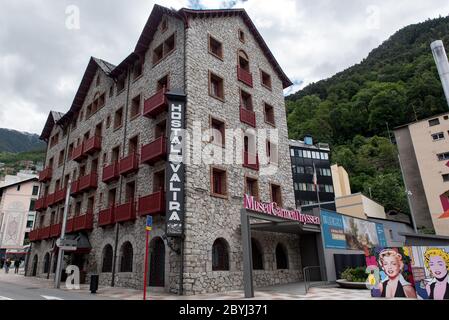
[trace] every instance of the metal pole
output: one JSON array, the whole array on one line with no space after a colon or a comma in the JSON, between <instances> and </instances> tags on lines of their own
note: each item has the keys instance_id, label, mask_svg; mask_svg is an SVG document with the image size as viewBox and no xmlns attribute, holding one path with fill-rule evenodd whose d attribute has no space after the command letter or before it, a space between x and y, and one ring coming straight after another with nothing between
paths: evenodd
<instances>
[{"instance_id":1,"label":"metal pole","mask_svg":"<svg viewBox=\"0 0 449 320\"><path fill-rule=\"evenodd\" d=\"M147 286L147 281L148 265L148 261L149 239L149 232L150 231L146 230L146 240L145 253L145 257L144 276L144 283L143 300L146 300Z\"/></svg>"},{"instance_id":2,"label":"metal pole","mask_svg":"<svg viewBox=\"0 0 449 320\"><path fill-rule=\"evenodd\" d=\"M318 207L320 210L321 212L321 204L319 194L319 187L317 175L315 164L312 160L314 170L314 174L316 178L316 183L315 187L317 198L318 203Z\"/></svg>"},{"instance_id":3,"label":"metal pole","mask_svg":"<svg viewBox=\"0 0 449 320\"><path fill-rule=\"evenodd\" d=\"M61 234L60 239L61 241L65 239L66 222L67 220L69 202L70 202L71 179L69 177L66 194L64 210L63 215ZM62 262L64 255L64 250L60 249L62 250L58 250L57 266L55 283L55 288L59 289L60 288L60 284L62 268Z\"/></svg>"},{"instance_id":4,"label":"metal pole","mask_svg":"<svg viewBox=\"0 0 449 320\"><path fill-rule=\"evenodd\" d=\"M243 272L244 294L245 298L253 298L254 296L253 280L252 267L252 259L251 236L251 232L247 212L245 209L241 209L241 228L242 238L243 260Z\"/></svg>"}]
</instances>

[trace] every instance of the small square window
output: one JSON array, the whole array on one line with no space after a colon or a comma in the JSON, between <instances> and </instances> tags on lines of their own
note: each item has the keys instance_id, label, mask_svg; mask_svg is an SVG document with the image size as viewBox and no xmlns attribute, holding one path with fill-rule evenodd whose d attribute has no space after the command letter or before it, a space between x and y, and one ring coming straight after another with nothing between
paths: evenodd
<instances>
[{"instance_id":1,"label":"small square window","mask_svg":"<svg viewBox=\"0 0 449 320\"><path fill-rule=\"evenodd\" d=\"M258 198L258 180L254 178L246 177L245 180L245 194L255 197L257 200Z\"/></svg>"},{"instance_id":2,"label":"small square window","mask_svg":"<svg viewBox=\"0 0 449 320\"><path fill-rule=\"evenodd\" d=\"M132 99L130 114L130 118L132 119L139 115L140 114L141 96L142 95L139 95Z\"/></svg>"},{"instance_id":3,"label":"small square window","mask_svg":"<svg viewBox=\"0 0 449 320\"><path fill-rule=\"evenodd\" d=\"M209 53L221 59L223 59L223 56L222 43L217 40L211 36L209 34Z\"/></svg>"},{"instance_id":4,"label":"small square window","mask_svg":"<svg viewBox=\"0 0 449 320\"><path fill-rule=\"evenodd\" d=\"M276 202L278 206L282 207L282 201L281 188L279 185L271 184L270 183L271 191L271 200L272 202Z\"/></svg>"},{"instance_id":5,"label":"small square window","mask_svg":"<svg viewBox=\"0 0 449 320\"><path fill-rule=\"evenodd\" d=\"M153 64L155 64L159 62L163 57L163 44L161 44L153 50Z\"/></svg>"},{"instance_id":6,"label":"small square window","mask_svg":"<svg viewBox=\"0 0 449 320\"><path fill-rule=\"evenodd\" d=\"M122 126L123 118L123 107L122 107L115 112L114 123L114 129L116 129Z\"/></svg>"},{"instance_id":7,"label":"small square window","mask_svg":"<svg viewBox=\"0 0 449 320\"><path fill-rule=\"evenodd\" d=\"M444 174L442 175L443 181L444 182L449 182L449 174Z\"/></svg>"},{"instance_id":8,"label":"small square window","mask_svg":"<svg viewBox=\"0 0 449 320\"><path fill-rule=\"evenodd\" d=\"M211 142L219 146L225 146L225 123L222 121L212 118L211 121Z\"/></svg>"},{"instance_id":9,"label":"small square window","mask_svg":"<svg viewBox=\"0 0 449 320\"><path fill-rule=\"evenodd\" d=\"M239 38L239 40L244 43L245 41L245 34L240 28L238 32Z\"/></svg>"},{"instance_id":10,"label":"small square window","mask_svg":"<svg viewBox=\"0 0 449 320\"><path fill-rule=\"evenodd\" d=\"M221 100L224 100L224 90L223 79L220 77L212 73L210 73L209 78L209 94L212 96Z\"/></svg>"},{"instance_id":11,"label":"small square window","mask_svg":"<svg viewBox=\"0 0 449 320\"><path fill-rule=\"evenodd\" d=\"M271 90L272 86L271 81L271 76L267 73L262 70L261 71L261 82L263 86Z\"/></svg>"},{"instance_id":12,"label":"small square window","mask_svg":"<svg viewBox=\"0 0 449 320\"><path fill-rule=\"evenodd\" d=\"M226 196L227 194L226 170L224 170L216 168L212 168L212 177L211 181L212 185L212 190L211 190L213 195Z\"/></svg>"},{"instance_id":13,"label":"small square window","mask_svg":"<svg viewBox=\"0 0 449 320\"><path fill-rule=\"evenodd\" d=\"M440 123L438 118L434 118L436 119L432 119L428 121L430 127L431 126L439 125Z\"/></svg>"},{"instance_id":14,"label":"small square window","mask_svg":"<svg viewBox=\"0 0 449 320\"><path fill-rule=\"evenodd\" d=\"M265 121L266 122L274 126L275 124L274 108L272 106L265 103L264 107L264 111Z\"/></svg>"}]
</instances>

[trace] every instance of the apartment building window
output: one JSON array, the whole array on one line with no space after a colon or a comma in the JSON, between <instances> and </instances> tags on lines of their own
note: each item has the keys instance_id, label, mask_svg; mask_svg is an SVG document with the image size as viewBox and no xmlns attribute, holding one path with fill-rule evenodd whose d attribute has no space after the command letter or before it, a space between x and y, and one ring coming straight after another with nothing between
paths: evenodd
<instances>
[{"instance_id":1,"label":"apartment building window","mask_svg":"<svg viewBox=\"0 0 449 320\"><path fill-rule=\"evenodd\" d=\"M49 168L53 169L54 162L54 158L52 158L54 157L50 158L48 166Z\"/></svg>"},{"instance_id":2,"label":"apartment building window","mask_svg":"<svg viewBox=\"0 0 449 320\"><path fill-rule=\"evenodd\" d=\"M270 105L266 103L264 105L264 114L265 122L269 124L274 126L275 124L274 108Z\"/></svg>"},{"instance_id":3,"label":"apartment building window","mask_svg":"<svg viewBox=\"0 0 449 320\"><path fill-rule=\"evenodd\" d=\"M142 75L145 59L144 55L140 55L138 60L134 63L133 74L134 79L136 79Z\"/></svg>"},{"instance_id":4,"label":"apartment building window","mask_svg":"<svg viewBox=\"0 0 449 320\"><path fill-rule=\"evenodd\" d=\"M447 152L443 153L437 154L438 160L441 161L445 160L449 160L449 152Z\"/></svg>"},{"instance_id":5,"label":"apartment building window","mask_svg":"<svg viewBox=\"0 0 449 320\"><path fill-rule=\"evenodd\" d=\"M82 203L81 201L77 201L75 205L75 216L80 216L81 212L81 207Z\"/></svg>"},{"instance_id":6,"label":"apartment building window","mask_svg":"<svg viewBox=\"0 0 449 320\"><path fill-rule=\"evenodd\" d=\"M130 118L133 119L140 115L141 103L141 96L139 93L139 95L133 98L131 103Z\"/></svg>"},{"instance_id":7,"label":"apartment building window","mask_svg":"<svg viewBox=\"0 0 449 320\"><path fill-rule=\"evenodd\" d=\"M59 153L58 164L60 166L62 166L64 162L65 150L64 148L63 151L62 149Z\"/></svg>"},{"instance_id":8,"label":"apartment building window","mask_svg":"<svg viewBox=\"0 0 449 320\"><path fill-rule=\"evenodd\" d=\"M117 129L121 127L123 123L123 107L121 107L115 112L114 121L114 129Z\"/></svg>"},{"instance_id":9,"label":"apartment building window","mask_svg":"<svg viewBox=\"0 0 449 320\"><path fill-rule=\"evenodd\" d=\"M170 54L175 48L175 34L172 34L166 41L165 39L164 46L164 56L166 56Z\"/></svg>"},{"instance_id":10,"label":"apartment building window","mask_svg":"<svg viewBox=\"0 0 449 320\"><path fill-rule=\"evenodd\" d=\"M216 57L220 59L223 59L223 47L222 43L210 35L208 37L208 43L209 53Z\"/></svg>"},{"instance_id":11,"label":"apartment building window","mask_svg":"<svg viewBox=\"0 0 449 320\"><path fill-rule=\"evenodd\" d=\"M93 105L91 104L89 104L86 108L86 119L88 119L92 114L93 113L92 110Z\"/></svg>"},{"instance_id":12,"label":"apartment building window","mask_svg":"<svg viewBox=\"0 0 449 320\"><path fill-rule=\"evenodd\" d=\"M59 134L57 134L53 135L50 139L50 148L54 146L58 143L59 138Z\"/></svg>"},{"instance_id":13,"label":"apartment building window","mask_svg":"<svg viewBox=\"0 0 449 320\"><path fill-rule=\"evenodd\" d=\"M79 115L78 123L79 121L79 123L83 121L84 117L84 113L82 110Z\"/></svg>"},{"instance_id":14,"label":"apartment building window","mask_svg":"<svg viewBox=\"0 0 449 320\"><path fill-rule=\"evenodd\" d=\"M278 149L276 144L271 142L272 141L267 140L266 145L266 154L269 161L269 163L277 164L278 162Z\"/></svg>"},{"instance_id":15,"label":"apartment building window","mask_svg":"<svg viewBox=\"0 0 449 320\"><path fill-rule=\"evenodd\" d=\"M138 151L138 136L135 136L129 140L128 153L128 155L139 152Z\"/></svg>"},{"instance_id":16,"label":"apartment building window","mask_svg":"<svg viewBox=\"0 0 449 320\"><path fill-rule=\"evenodd\" d=\"M225 145L225 124L224 122L214 118L211 118L211 142L216 145L224 147Z\"/></svg>"},{"instance_id":17,"label":"apartment building window","mask_svg":"<svg viewBox=\"0 0 449 320\"><path fill-rule=\"evenodd\" d=\"M39 191L39 186L33 186L32 193L32 195L38 195Z\"/></svg>"},{"instance_id":18,"label":"apartment building window","mask_svg":"<svg viewBox=\"0 0 449 320\"><path fill-rule=\"evenodd\" d=\"M226 170L218 168L212 167L211 170L211 194L214 196L223 197L227 197L227 174Z\"/></svg>"},{"instance_id":19,"label":"apartment building window","mask_svg":"<svg viewBox=\"0 0 449 320\"><path fill-rule=\"evenodd\" d=\"M121 93L125 88L126 75L123 75L118 78L116 86L117 86L117 95Z\"/></svg>"},{"instance_id":20,"label":"apartment building window","mask_svg":"<svg viewBox=\"0 0 449 320\"><path fill-rule=\"evenodd\" d=\"M113 95L113 86L110 86L109 91L109 97L110 99Z\"/></svg>"},{"instance_id":21,"label":"apartment building window","mask_svg":"<svg viewBox=\"0 0 449 320\"><path fill-rule=\"evenodd\" d=\"M243 43L245 42L245 34L240 28L238 31L238 36L240 41Z\"/></svg>"},{"instance_id":22,"label":"apartment building window","mask_svg":"<svg viewBox=\"0 0 449 320\"><path fill-rule=\"evenodd\" d=\"M153 178L153 192L164 191L165 191L165 170L161 170L159 171L154 173Z\"/></svg>"},{"instance_id":23,"label":"apartment building window","mask_svg":"<svg viewBox=\"0 0 449 320\"><path fill-rule=\"evenodd\" d=\"M168 26L168 23L167 18L163 18L162 22L161 23L161 33L163 33L167 30Z\"/></svg>"},{"instance_id":24,"label":"apartment building window","mask_svg":"<svg viewBox=\"0 0 449 320\"><path fill-rule=\"evenodd\" d=\"M167 91L169 88L169 75L165 75L165 76L158 80L157 85L157 91L159 91L165 88Z\"/></svg>"},{"instance_id":25,"label":"apartment building window","mask_svg":"<svg viewBox=\"0 0 449 320\"><path fill-rule=\"evenodd\" d=\"M442 176L443 182L449 182L449 174L443 174Z\"/></svg>"},{"instance_id":26,"label":"apartment building window","mask_svg":"<svg viewBox=\"0 0 449 320\"><path fill-rule=\"evenodd\" d=\"M267 73L262 70L260 70L261 78L261 82L262 86L263 86L270 90L272 89L271 76Z\"/></svg>"},{"instance_id":27,"label":"apartment building window","mask_svg":"<svg viewBox=\"0 0 449 320\"><path fill-rule=\"evenodd\" d=\"M161 44L153 50L153 64L157 64L158 62L162 60L163 56L163 44Z\"/></svg>"},{"instance_id":28,"label":"apartment building window","mask_svg":"<svg viewBox=\"0 0 449 320\"><path fill-rule=\"evenodd\" d=\"M116 204L116 193L117 193L115 188L110 190L109 189L108 196L108 206L109 208L112 207Z\"/></svg>"},{"instance_id":29,"label":"apartment building window","mask_svg":"<svg viewBox=\"0 0 449 320\"><path fill-rule=\"evenodd\" d=\"M252 98L250 94L240 89L240 100L241 106L247 110L248 110L252 111L253 109Z\"/></svg>"},{"instance_id":30,"label":"apartment building window","mask_svg":"<svg viewBox=\"0 0 449 320\"><path fill-rule=\"evenodd\" d=\"M120 146L118 146L112 149L111 158L111 163L114 163L118 161L119 160L120 152Z\"/></svg>"},{"instance_id":31,"label":"apartment building window","mask_svg":"<svg viewBox=\"0 0 449 320\"><path fill-rule=\"evenodd\" d=\"M98 101L98 109L102 108L105 104L105 93L103 93L99 96Z\"/></svg>"},{"instance_id":32,"label":"apartment building window","mask_svg":"<svg viewBox=\"0 0 449 320\"><path fill-rule=\"evenodd\" d=\"M282 202L281 187L278 185L274 184L270 184L271 194L271 200L272 202L276 202L278 205L282 207Z\"/></svg>"},{"instance_id":33,"label":"apartment building window","mask_svg":"<svg viewBox=\"0 0 449 320\"><path fill-rule=\"evenodd\" d=\"M445 139L444 134L443 132L439 132L439 133L432 134L431 137L432 135L432 140L435 141L441 140Z\"/></svg>"},{"instance_id":34,"label":"apartment building window","mask_svg":"<svg viewBox=\"0 0 449 320\"><path fill-rule=\"evenodd\" d=\"M20 191L21 190L21 186L19 183L16 188L17 191Z\"/></svg>"},{"instance_id":35,"label":"apartment building window","mask_svg":"<svg viewBox=\"0 0 449 320\"><path fill-rule=\"evenodd\" d=\"M111 117L109 114L106 119L106 128L109 128L111 123Z\"/></svg>"},{"instance_id":36,"label":"apartment building window","mask_svg":"<svg viewBox=\"0 0 449 320\"><path fill-rule=\"evenodd\" d=\"M433 126L441 124L440 123L440 122L438 118L434 118L436 119L432 119L428 121L429 125L429 126Z\"/></svg>"},{"instance_id":37,"label":"apartment building window","mask_svg":"<svg viewBox=\"0 0 449 320\"><path fill-rule=\"evenodd\" d=\"M209 95L222 101L224 100L224 83L223 78L222 78L217 75L210 72L209 73Z\"/></svg>"},{"instance_id":38,"label":"apartment building window","mask_svg":"<svg viewBox=\"0 0 449 320\"><path fill-rule=\"evenodd\" d=\"M243 50L239 50L238 57L239 67L244 70L248 72L248 73L250 72L249 63L249 59L247 54Z\"/></svg>"},{"instance_id":39,"label":"apartment building window","mask_svg":"<svg viewBox=\"0 0 449 320\"><path fill-rule=\"evenodd\" d=\"M245 194L255 197L257 199L259 198L259 194L258 181L256 178L246 177L245 178Z\"/></svg>"},{"instance_id":40,"label":"apartment building window","mask_svg":"<svg viewBox=\"0 0 449 320\"><path fill-rule=\"evenodd\" d=\"M135 182L133 181L126 184L126 200L125 198L126 203L129 203L134 201L135 197Z\"/></svg>"},{"instance_id":41,"label":"apartment building window","mask_svg":"<svg viewBox=\"0 0 449 320\"><path fill-rule=\"evenodd\" d=\"M155 137L156 139L160 137L166 136L166 120L164 120L155 125Z\"/></svg>"}]
</instances>

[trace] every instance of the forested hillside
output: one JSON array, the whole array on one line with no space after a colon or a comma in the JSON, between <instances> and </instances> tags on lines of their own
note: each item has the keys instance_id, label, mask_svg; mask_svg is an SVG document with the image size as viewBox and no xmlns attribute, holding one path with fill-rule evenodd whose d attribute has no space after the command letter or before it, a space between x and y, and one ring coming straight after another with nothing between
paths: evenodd
<instances>
[{"instance_id":1,"label":"forested hillside","mask_svg":"<svg viewBox=\"0 0 449 320\"><path fill-rule=\"evenodd\" d=\"M448 52L449 40L449 17L444 17L405 27L392 36L380 46L372 51L362 62L328 79L311 84L287 98L287 105L289 132L291 138L300 139L306 134L312 134L316 141L330 143L333 150L332 161L344 166L350 175L352 191L365 193L386 206L387 210L393 209L408 212L407 202L397 159L396 147L389 140L393 137L392 130L397 126L449 110L447 105L430 48L430 43L435 40L442 39Z\"/></svg>"}]
</instances>

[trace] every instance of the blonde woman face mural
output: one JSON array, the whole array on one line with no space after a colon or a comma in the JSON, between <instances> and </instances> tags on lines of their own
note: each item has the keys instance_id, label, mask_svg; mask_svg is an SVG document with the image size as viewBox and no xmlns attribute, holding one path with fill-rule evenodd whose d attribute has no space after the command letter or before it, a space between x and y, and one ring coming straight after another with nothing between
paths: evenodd
<instances>
[{"instance_id":1,"label":"blonde woman face mural","mask_svg":"<svg viewBox=\"0 0 449 320\"><path fill-rule=\"evenodd\" d=\"M426 285L426 289L428 294L429 299L440 300L445 299L449 299L449 279L448 275L449 263L449 254L442 249L438 248L431 248L426 251L424 255L425 266L430 272L433 279Z\"/></svg>"},{"instance_id":2,"label":"blonde woman face mural","mask_svg":"<svg viewBox=\"0 0 449 320\"><path fill-rule=\"evenodd\" d=\"M403 270L404 265L402 260L402 256L396 250L392 249L385 249L379 253L379 264L387 276L387 278L380 283L378 288L381 292L381 297L392 298L397 297L416 298L416 293L414 287L408 282L405 279L401 274Z\"/></svg>"}]
</instances>

